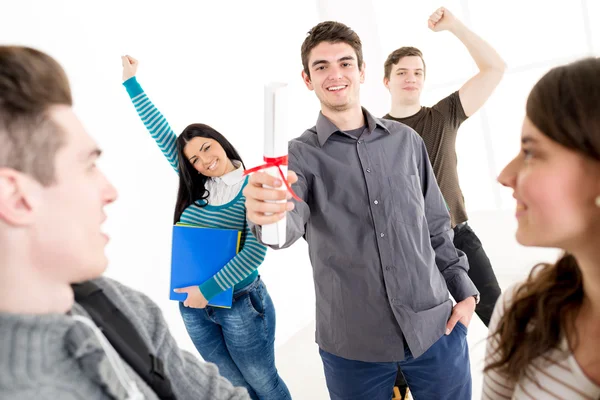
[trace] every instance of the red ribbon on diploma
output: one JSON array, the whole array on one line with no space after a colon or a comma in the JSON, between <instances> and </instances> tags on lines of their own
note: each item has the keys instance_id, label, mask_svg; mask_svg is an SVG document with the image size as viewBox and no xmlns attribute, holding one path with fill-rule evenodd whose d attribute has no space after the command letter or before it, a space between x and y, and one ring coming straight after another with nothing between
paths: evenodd
<instances>
[{"instance_id":1,"label":"red ribbon on diploma","mask_svg":"<svg viewBox=\"0 0 600 400\"><path fill-rule=\"evenodd\" d=\"M287 189L295 200L302 201L295 193L292 189L282 171L280 166L288 166L288 155L284 156L275 158L263 157L265 164L244 171L243 175L245 176L254 172L265 169L273 167L277 167L280 175Z\"/></svg>"}]
</instances>

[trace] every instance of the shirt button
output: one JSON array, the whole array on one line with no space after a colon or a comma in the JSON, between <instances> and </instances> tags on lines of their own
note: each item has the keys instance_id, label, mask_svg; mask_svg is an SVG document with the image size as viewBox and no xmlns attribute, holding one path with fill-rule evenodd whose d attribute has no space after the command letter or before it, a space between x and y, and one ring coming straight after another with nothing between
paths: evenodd
<instances>
[{"instance_id":1,"label":"shirt button","mask_svg":"<svg viewBox=\"0 0 600 400\"><path fill-rule=\"evenodd\" d=\"M386 266L385 268L388 272L389 270L390 272L391 268L390 266Z\"/></svg>"},{"instance_id":2,"label":"shirt button","mask_svg":"<svg viewBox=\"0 0 600 400\"><path fill-rule=\"evenodd\" d=\"M379 204L378 200L374 200L374 204L376 205Z\"/></svg>"},{"instance_id":3,"label":"shirt button","mask_svg":"<svg viewBox=\"0 0 600 400\"><path fill-rule=\"evenodd\" d=\"M386 235L384 233L380 233L380 237L384 237Z\"/></svg>"},{"instance_id":4,"label":"shirt button","mask_svg":"<svg viewBox=\"0 0 600 400\"><path fill-rule=\"evenodd\" d=\"M367 173L370 173L371 171L370 167L369 169L368 167L366 170Z\"/></svg>"},{"instance_id":5,"label":"shirt button","mask_svg":"<svg viewBox=\"0 0 600 400\"><path fill-rule=\"evenodd\" d=\"M362 140L357 140L359 141L356 143L361 144L364 142Z\"/></svg>"}]
</instances>

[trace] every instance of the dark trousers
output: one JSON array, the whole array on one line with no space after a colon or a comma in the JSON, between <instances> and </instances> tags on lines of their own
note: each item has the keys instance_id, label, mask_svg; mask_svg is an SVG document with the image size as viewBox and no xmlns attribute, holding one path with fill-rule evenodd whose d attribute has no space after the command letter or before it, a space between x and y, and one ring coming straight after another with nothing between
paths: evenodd
<instances>
[{"instance_id":1,"label":"dark trousers","mask_svg":"<svg viewBox=\"0 0 600 400\"><path fill-rule=\"evenodd\" d=\"M459 225L454 228L454 244L457 249L461 250L466 254L469 264L469 269L468 274L480 293L480 301L476 308L475 312L486 326L488 326L497 300L501 293L500 288L489 259L486 254L478 237L469 225L466 222Z\"/></svg>"},{"instance_id":2,"label":"dark trousers","mask_svg":"<svg viewBox=\"0 0 600 400\"><path fill-rule=\"evenodd\" d=\"M470 267L468 273L469 276L480 293L480 301L476 308L475 312L487 327L489 324L494 307L501 292L497 279L492 268L491 263L485 252L479 239L467 222L457 225L454 229L454 244L456 248L462 251L466 254ZM400 370L399 369L396 379L396 386L403 389L407 386L406 382Z\"/></svg>"},{"instance_id":3,"label":"dark trousers","mask_svg":"<svg viewBox=\"0 0 600 400\"><path fill-rule=\"evenodd\" d=\"M459 322L449 336L444 335L425 352L417 358L413 358L410 350L406 347L405 360L397 362L366 362L346 359L332 354L320 349L320 354L323 362L326 381L331 400L390 400L392 396L394 379L399 366L403 370L410 385L412 397L416 400L471 400L472 396L470 367L468 347L466 339L467 328Z\"/></svg>"}]
</instances>

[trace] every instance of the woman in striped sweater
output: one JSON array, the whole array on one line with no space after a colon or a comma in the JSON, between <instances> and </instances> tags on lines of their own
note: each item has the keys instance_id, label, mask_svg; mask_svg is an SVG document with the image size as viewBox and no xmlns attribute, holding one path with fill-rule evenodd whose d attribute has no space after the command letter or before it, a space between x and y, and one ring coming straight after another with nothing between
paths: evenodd
<instances>
[{"instance_id":1,"label":"woman in striped sweater","mask_svg":"<svg viewBox=\"0 0 600 400\"><path fill-rule=\"evenodd\" d=\"M274 361L275 310L272 301L256 270L265 258L266 247L258 243L246 224L245 198L241 192L248 180L243 175L244 165L238 153L225 137L209 126L202 124L190 124L178 138L166 120L149 99L135 78L138 62L130 56L123 56L122 60L123 68L123 83L142 121L170 164L179 175L179 188L175 210L174 221L224 229L242 230L242 239L239 253L216 274L202 285L180 289L188 294L186 302L180 304L180 311L187 330L195 346L204 359L217 365L221 374L232 382L233 386L246 386L252 399L287 399L291 397L285 384L278 374ZM207 307L208 300L231 287L234 291L234 302L230 309Z\"/></svg>"},{"instance_id":2,"label":"woman in striped sweater","mask_svg":"<svg viewBox=\"0 0 600 400\"><path fill-rule=\"evenodd\" d=\"M488 338L483 393L483 399L548 399L591 400L600 399L600 269L600 58L589 58L574 63L552 69L533 88L528 98L522 132L520 154L506 166L498 179L502 184L513 189L517 204L516 215L518 223L516 238L521 245L562 248L566 253L554 264L542 264L535 268L525 282L505 292L497 303L489 326L491 334Z\"/></svg>"}]
</instances>

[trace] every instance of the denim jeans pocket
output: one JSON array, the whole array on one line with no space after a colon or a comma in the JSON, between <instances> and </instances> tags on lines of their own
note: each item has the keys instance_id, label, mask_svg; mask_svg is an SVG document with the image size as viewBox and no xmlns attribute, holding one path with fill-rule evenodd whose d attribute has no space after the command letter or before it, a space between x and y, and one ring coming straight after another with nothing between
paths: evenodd
<instances>
[{"instance_id":1,"label":"denim jeans pocket","mask_svg":"<svg viewBox=\"0 0 600 400\"><path fill-rule=\"evenodd\" d=\"M252 312L260 316L264 316L264 300L259 287L257 287L249 292L246 297L246 302L251 311Z\"/></svg>"},{"instance_id":2,"label":"denim jeans pocket","mask_svg":"<svg viewBox=\"0 0 600 400\"><path fill-rule=\"evenodd\" d=\"M458 321L457 320L456 327L460 327L466 335L467 333L468 335L468 329L462 322Z\"/></svg>"}]
</instances>

